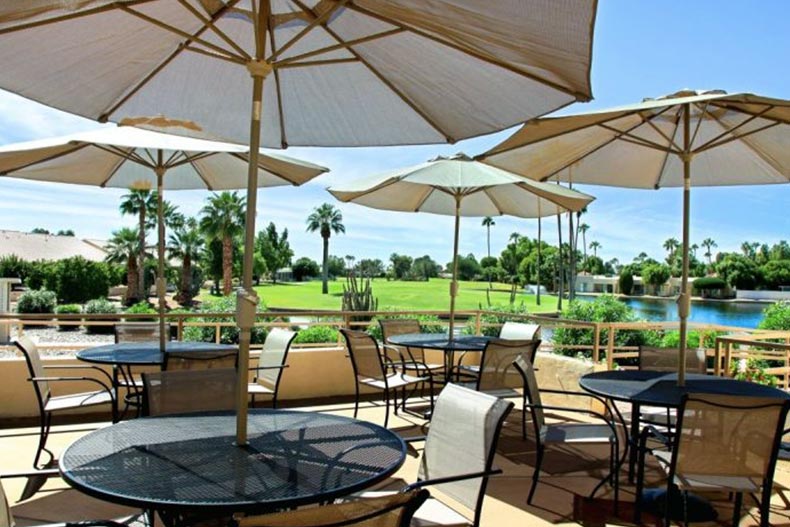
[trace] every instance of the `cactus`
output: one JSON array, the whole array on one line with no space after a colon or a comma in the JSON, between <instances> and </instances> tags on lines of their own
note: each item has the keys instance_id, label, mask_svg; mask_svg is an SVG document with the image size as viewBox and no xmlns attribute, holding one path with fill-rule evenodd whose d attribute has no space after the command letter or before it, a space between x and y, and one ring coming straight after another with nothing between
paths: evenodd
<instances>
[{"instance_id":1,"label":"cactus","mask_svg":"<svg viewBox=\"0 0 790 527\"><path fill-rule=\"evenodd\" d=\"M343 287L342 304L343 311L350 311L373 312L377 311L378 303L378 299L373 296L369 278L360 280L353 274L349 274ZM372 318L370 315L351 317L357 321L368 321Z\"/></svg>"}]
</instances>

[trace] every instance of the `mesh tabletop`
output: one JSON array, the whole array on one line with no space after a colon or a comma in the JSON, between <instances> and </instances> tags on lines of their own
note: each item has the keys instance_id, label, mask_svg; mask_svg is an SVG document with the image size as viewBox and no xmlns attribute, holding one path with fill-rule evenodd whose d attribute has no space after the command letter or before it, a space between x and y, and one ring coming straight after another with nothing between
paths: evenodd
<instances>
[{"instance_id":1,"label":"mesh tabletop","mask_svg":"<svg viewBox=\"0 0 790 527\"><path fill-rule=\"evenodd\" d=\"M739 396L768 397L780 399L790 399L790 394L774 388L750 382L734 380L730 378L698 374L686 374L685 386L677 386L677 374L652 371L627 371L610 371L587 374L580 379L579 384L585 390L591 393L616 400L652 406L679 407L684 394L691 393L725 394Z\"/></svg>"},{"instance_id":2,"label":"mesh tabletop","mask_svg":"<svg viewBox=\"0 0 790 527\"><path fill-rule=\"evenodd\" d=\"M197 414L139 419L118 424L92 432L69 446L59 461L64 480L78 489L101 499L137 507L168 511L179 510L221 512L256 512L328 500L355 492L381 481L396 471L405 459L405 444L397 434L374 424L343 417L314 413L277 410L251 410L248 423L249 445L243 448L235 447L235 413Z\"/></svg>"},{"instance_id":3,"label":"mesh tabletop","mask_svg":"<svg viewBox=\"0 0 790 527\"><path fill-rule=\"evenodd\" d=\"M463 335L457 336L450 340L447 334L414 333L410 334L395 335L389 338L387 342L397 345L449 351L483 351L491 337L475 335Z\"/></svg>"},{"instance_id":4,"label":"mesh tabletop","mask_svg":"<svg viewBox=\"0 0 790 527\"><path fill-rule=\"evenodd\" d=\"M164 355L160 352L159 341L149 342L132 342L112 344L84 349L77 352L76 357L80 360L87 362L105 364L142 365L161 365L164 361ZM209 352L232 351L238 348L233 345L229 345L201 342L175 341L166 343L166 352L198 352L202 351Z\"/></svg>"}]
</instances>

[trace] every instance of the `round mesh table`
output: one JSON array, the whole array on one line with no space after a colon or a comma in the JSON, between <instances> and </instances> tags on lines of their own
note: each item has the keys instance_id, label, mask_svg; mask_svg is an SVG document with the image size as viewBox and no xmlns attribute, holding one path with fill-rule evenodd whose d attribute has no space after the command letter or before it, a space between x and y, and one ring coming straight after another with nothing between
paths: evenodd
<instances>
[{"instance_id":1,"label":"round mesh table","mask_svg":"<svg viewBox=\"0 0 790 527\"><path fill-rule=\"evenodd\" d=\"M163 365L164 357L159 348L159 341L153 342L135 342L111 344L83 349L76 353L77 359L91 363L134 366L149 365ZM229 345L201 342L173 341L166 343L166 352L207 351L205 352L231 351L238 348L233 345Z\"/></svg>"},{"instance_id":2,"label":"round mesh table","mask_svg":"<svg viewBox=\"0 0 790 527\"><path fill-rule=\"evenodd\" d=\"M62 455L59 466L63 477L71 486L102 500L157 511L166 519L184 513L210 516L240 512L259 512L331 500L366 488L392 475L404 462L406 450L405 443L397 434L375 424L344 417L316 413L263 409L249 411L249 446L235 447L235 413L196 414L138 419L97 430L74 442Z\"/></svg>"},{"instance_id":3,"label":"round mesh table","mask_svg":"<svg viewBox=\"0 0 790 527\"><path fill-rule=\"evenodd\" d=\"M454 353L458 351L463 352L482 352L485 348L491 337L477 335L463 335L455 336L451 340L447 334L415 333L409 334L396 335L389 338L388 343L401 346L436 350L440 350L444 352L445 362L445 382L450 382L451 372L454 361Z\"/></svg>"}]
</instances>

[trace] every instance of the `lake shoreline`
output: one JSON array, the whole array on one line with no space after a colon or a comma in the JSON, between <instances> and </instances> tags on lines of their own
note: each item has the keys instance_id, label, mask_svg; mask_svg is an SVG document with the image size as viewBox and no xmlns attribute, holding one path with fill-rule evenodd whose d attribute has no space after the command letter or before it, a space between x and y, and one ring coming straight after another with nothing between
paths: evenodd
<instances>
[{"instance_id":1,"label":"lake shoreline","mask_svg":"<svg viewBox=\"0 0 790 527\"><path fill-rule=\"evenodd\" d=\"M598 297L606 295L621 299L639 300L642 299L650 300L673 301L677 296L636 295L630 295L607 293L597 293L585 292L583 293L577 292L575 296ZM728 299L706 298L698 296L691 296L691 302L709 302L726 303L765 304L774 304L780 300L760 299L740 299L734 298Z\"/></svg>"}]
</instances>

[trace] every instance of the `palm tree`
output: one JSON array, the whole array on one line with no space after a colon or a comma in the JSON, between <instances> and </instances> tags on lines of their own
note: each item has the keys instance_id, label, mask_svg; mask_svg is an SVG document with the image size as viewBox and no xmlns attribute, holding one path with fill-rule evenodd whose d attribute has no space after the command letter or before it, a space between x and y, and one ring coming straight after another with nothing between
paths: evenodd
<instances>
[{"instance_id":1,"label":"palm tree","mask_svg":"<svg viewBox=\"0 0 790 527\"><path fill-rule=\"evenodd\" d=\"M345 233L345 228L342 222L342 213L332 205L327 202L314 209L307 219L307 232L319 232L323 240L323 249L322 294L328 294L328 257L329 239L332 233L338 234Z\"/></svg>"},{"instance_id":2,"label":"palm tree","mask_svg":"<svg viewBox=\"0 0 790 527\"><path fill-rule=\"evenodd\" d=\"M147 297L145 290L144 279L144 274L146 238L146 231L149 226L148 215L155 215L156 205L156 195L148 189L130 189L128 194L122 195L120 206L120 212L124 215L138 215L138 261L137 265L138 279L135 281L137 289L137 298L143 299Z\"/></svg>"},{"instance_id":3,"label":"palm tree","mask_svg":"<svg viewBox=\"0 0 790 527\"><path fill-rule=\"evenodd\" d=\"M106 262L125 265L127 272L127 288L125 298L125 304L130 305L135 304L140 300L138 284L139 273L138 272L139 240L138 233L132 228L125 227L113 232L111 238L106 246L107 254L105 258Z\"/></svg>"},{"instance_id":4,"label":"palm tree","mask_svg":"<svg viewBox=\"0 0 790 527\"><path fill-rule=\"evenodd\" d=\"M698 249L699 249L699 245L695 243L696 244L692 244L689 249L693 257L696 258L696 254Z\"/></svg>"},{"instance_id":5,"label":"palm tree","mask_svg":"<svg viewBox=\"0 0 790 527\"><path fill-rule=\"evenodd\" d=\"M347 271L349 275L353 274L354 270L354 263L356 259L356 257L352 255L347 255L343 258L346 260L347 264Z\"/></svg>"},{"instance_id":6,"label":"palm tree","mask_svg":"<svg viewBox=\"0 0 790 527\"><path fill-rule=\"evenodd\" d=\"M583 266L586 270L587 262L587 252L586 233L590 227L587 223L583 223L578 226L578 231L581 233L583 241L583 252L584 264Z\"/></svg>"},{"instance_id":7,"label":"palm tree","mask_svg":"<svg viewBox=\"0 0 790 527\"><path fill-rule=\"evenodd\" d=\"M668 239L664 242L663 247L668 253L667 261L670 263L673 261L675 253L680 244L678 240L674 237Z\"/></svg>"},{"instance_id":8,"label":"palm tree","mask_svg":"<svg viewBox=\"0 0 790 527\"><path fill-rule=\"evenodd\" d=\"M597 257L597 250L601 248L603 246L597 241L591 241L589 245L590 249L594 251L594 256Z\"/></svg>"},{"instance_id":9,"label":"palm tree","mask_svg":"<svg viewBox=\"0 0 790 527\"><path fill-rule=\"evenodd\" d=\"M490 227L495 226L495 222L492 217L488 216L483 218L481 225L487 228L487 255L490 259L491 256L490 239Z\"/></svg>"},{"instance_id":10,"label":"palm tree","mask_svg":"<svg viewBox=\"0 0 790 527\"><path fill-rule=\"evenodd\" d=\"M208 202L201 211L200 228L209 240L218 240L222 242L223 295L229 295L232 287L233 253L233 240L244 232L246 199L233 192L226 192L216 193L208 198Z\"/></svg>"},{"instance_id":11,"label":"palm tree","mask_svg":"<svg viewBox=\"0 0 790 527\"><path fill-rule=\"evenodd\" d=\"M512 243L518 243L521 238L521 235L519 234L520 233L514 232L509 236L509 241Z\"/></svg>"},{"instance_id":12,"label":"palm tree","mask_svg":"<svg viewBox=\"0 0 790 527\"><path fill-rule=\"evenodd\" d=\"M707 238L701 242L701 245L707 249L705 255L709 261L709 265L712 265L712 253L711 249L717 247L716 243L712 238Z\"/></svg>"},{"instance_id":13,"label":"palm tree","mask_svg":"<svg viewBox=\"0 0 790 527\"><path fill-rule=\"evenodd\" d=\"M171 258L175 258L180 259L182 263L181 270L181 276L178 300L182 305L190 305L192 302L192 263L199 260L205 244L204 238L198 227L196 220L190 218L179 228L174 230L169 237L168 248Z\"/></svg>"}]
</instances>

